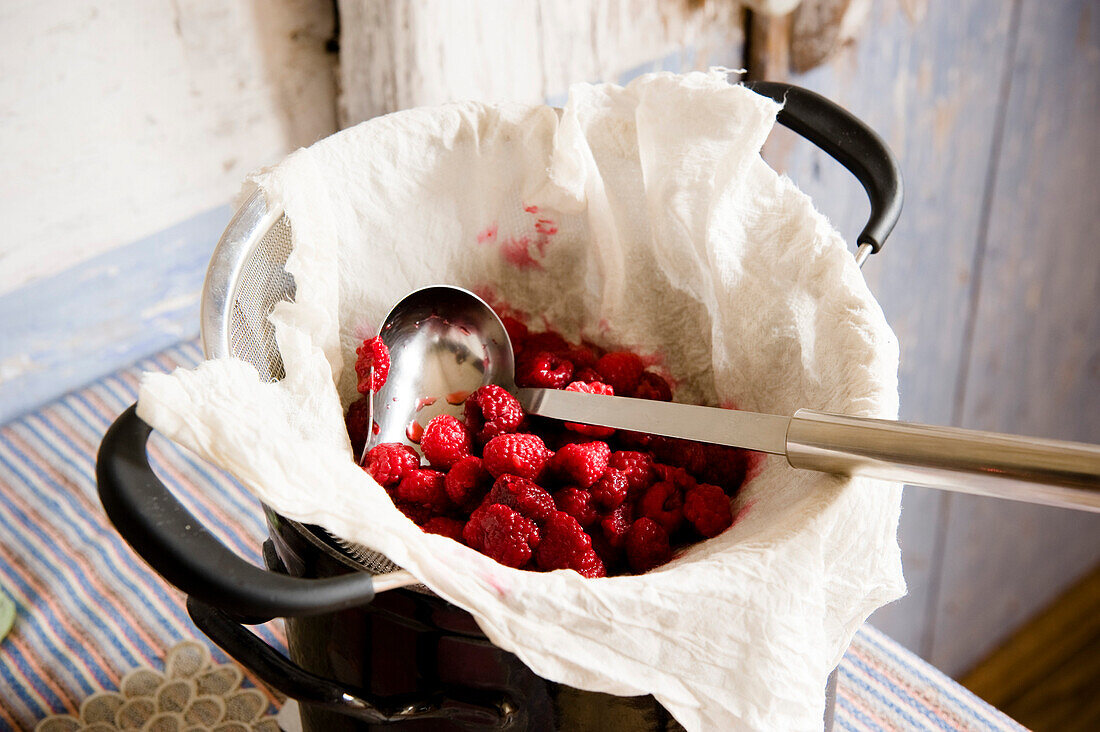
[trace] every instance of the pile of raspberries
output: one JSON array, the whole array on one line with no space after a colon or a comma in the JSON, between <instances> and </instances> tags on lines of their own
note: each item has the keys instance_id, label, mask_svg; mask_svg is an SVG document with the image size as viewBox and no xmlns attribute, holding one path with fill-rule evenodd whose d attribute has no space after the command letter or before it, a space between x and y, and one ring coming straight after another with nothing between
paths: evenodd
<instances>
[{"instance_id":1,"label":"pile of raspberries","mask_svg":"<svg viewBox=\"0 0 1100 732\"><path fill-rule=\"evenodd\" d=\"M669 561L676 549L718 535L733 524L729 501L746 479L747 453L737 449L593 426L567 423L526 415L518 401L500 386L486 385L471 394L464 403L464 419L442 414L429 421L419 442L427 466L412 449L399 443L383 443L371 448L362 464L403 513L427 532L451 537L509 567L538 571L571 569L586 577L644 573ZM515 349L517 385L671 401L671 387L660 375L647 371L641 357L629 352L604 352L591 344L573 345L553 331L532 333L518 319L503 318ZM381 387L389 367L389 355L380 337L364 341L356 353L360 392L364 395ZM345 422L357 457L368 436L366 396L350 405Z\"/></svg>"}]
</instances>

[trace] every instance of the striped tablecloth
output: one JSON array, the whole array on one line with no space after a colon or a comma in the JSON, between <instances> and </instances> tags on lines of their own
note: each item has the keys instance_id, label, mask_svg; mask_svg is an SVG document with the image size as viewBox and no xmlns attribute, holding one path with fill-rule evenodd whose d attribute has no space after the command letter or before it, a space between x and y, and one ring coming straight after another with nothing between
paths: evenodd
<instances>
[{"instance_id":1,"label":"striped tablecloth","mask_svg":"<svg viewBox=\"0 0 1100 732\"><path fill-rule=\"evenodd\" d=\"M107 522L94 492L94 460L99 441L112 420L135 400L140 372L195 365L202 357L196 343L187 342L0 427L0 587L16 602L17 614L13 629L0 643L0 729L31 729L47 714L78 713L81 701L96 691L117 688L123 674L138 665L158 668L167 649L182 639L206 640L187 617L182 595L166 585L124 544ZM836 728L844 730L933 729L1015 730L1023 728L871 627L865 626L857 635L840 668ZM259 548L266 532L258 502L231 479L155 434L150 444L155 470L170 484L190 487L177 493L184 503L220 540L246 558L260 565ZM286 648L281 622L276 621L256 629L272 645ZM275 709L281 698L260 686ZM211 644L216 661L229 660Z\"/></svg>"}]
</instances>

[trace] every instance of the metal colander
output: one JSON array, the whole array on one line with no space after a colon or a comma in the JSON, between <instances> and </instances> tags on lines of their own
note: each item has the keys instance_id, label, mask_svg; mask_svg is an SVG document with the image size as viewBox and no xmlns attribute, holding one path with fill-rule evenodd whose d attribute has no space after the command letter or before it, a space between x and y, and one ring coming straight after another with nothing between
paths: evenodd
<instances>
[{"instance_id":1,"label":"metal colander","mask_svg":"<svg viewBox=\"0 0 1100 732\"><path fill-rule=\"evenodd\" d=\"M208 358L235 357L252 364L261 376L269 381L278 381L286 375L268 315L279 302L295 300L295 281L284 268L292 251L290 220L279 210L270 209L261 192L256 191L232 218L216 248L207 271L202 294L200 332L204 354ZM384 555L363 545L345 540L317 526L306 530L318 535L372 574L387 574L401 569ZM413 588L429 592L422 584Z\"/></svg>"}]
</instances>

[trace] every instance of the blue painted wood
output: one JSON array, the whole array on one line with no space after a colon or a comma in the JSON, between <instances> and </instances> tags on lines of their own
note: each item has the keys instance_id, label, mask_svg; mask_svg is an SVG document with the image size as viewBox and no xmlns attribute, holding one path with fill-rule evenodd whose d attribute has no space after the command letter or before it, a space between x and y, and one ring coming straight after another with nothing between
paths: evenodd
<instances>
[{"instance_id":1,"label":"blue painted wood","mask_svg":"<svg viewBox=\"0 0 1100 732\"><path fill-rule=\"evenodd\" d=\"M974 282L971 270L981 225L981 210L992 151L991 133L1000 112L999 80L1004 76L1012 5L1001 0L961 0L951 3L930 3L919 22L906 15L895 1L876 2L869 22L855 45L841 52L828 65L790 79L841 103L879 132L898 156L905 179L905 205L899 222L882 253L871 257L862 269L902 347L899 380L902 419L948 425L955 417L955 387L964 352L966 318ZM906 487L898 533L909 596L874 613L870 622L912 650L928 654L934 629L933 606L939 576L941 507L945 494L931 489ZM865 193L848 172L822 152L780 129L770 138L766 156L773 165L787 172L850 241L854 241L870 210ZM950 640L966 648L973 635L954 635Z\"/></svg>"},{"instance_id":2,"label":"blue painted wood","mask_svg":"<svg viewBox=\"0 0 1100 732\"><path fill-rule=\"evenodd\" d=\"M1100 151L1100 5L1096 0L1064 0L1055 4L1023 2L1001 142L980 263L981 278L973 312L972 341L961 408L962 426L1100 444ZM958 495L951 496L944 539L942 587L936 609L937 633L929 660L949 673L961 673L1100 562L1100 515ZM963 648L954 640L967 633L974 639ZM991 629L974 638L971 628Z\"/></svg>"},{"instance_id":3,"label":"blue painted wood","mask_svg":"<svg viewBox=\"0 0 1100 732\"><path fill-rule=\"evenodd\" d=\"M217 207L148 237L108 252L49 277L24 286L0 297L0 424L58 396L199 333L198 302L205 269L215 245L231 214L230 206Z\"/></svg>"}]
</instances>

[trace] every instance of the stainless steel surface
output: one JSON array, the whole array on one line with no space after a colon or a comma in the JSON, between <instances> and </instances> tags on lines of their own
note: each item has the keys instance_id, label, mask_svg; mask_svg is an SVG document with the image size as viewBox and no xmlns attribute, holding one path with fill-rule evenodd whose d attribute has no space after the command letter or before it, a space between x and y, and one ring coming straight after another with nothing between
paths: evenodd
<instances>
[{"instance_id":1,"label":"stainless steel surface","mask_svg":"<svg viewBox=\"0 0 1100 732\"><path fill-rule=\"evenodd\" d=\"M873 252L873 248L871 244L865 243L860 245L854 256L857 266L862 267L865 262Z\"/></svg>"},{"instance_id":2,"label":"stainless steel surface","mask_svg":"<svg viewBox=\"0 0 1100 732\"><path fill-rule=\"evenodd\" d=\"M775 454L785 454L789 417L750 412L622 397L613 397L547 389L518 389L515 394L528 413L551 418L731 446Z\"/></svg>"},{"instance_id":3,"label":"stainless steel surface","mask_svg":"<svg viewBox=\"0 0 1100 732\"><path fill-rule=\"evenodd\" d=\"M1100 512L1100 446L945 427L837 415L800 409L791 419L787 435L787 457L792 467L848 475L864 475L893 481L1042 504Z\"/></svg>"},{"instance_id":4,"label":"stainless steel surface","mask_svg":"<svg viewBox=\"0 0 1100 732\"><path fill-rule=\"evenodd\" d=\"M200 335L205 356L209 358L236 357L251 363L263 379L280 380L285 374L272 327L268 320L271 310L280 302L294 299L295 289L293 277L283 269L292 250L290 222L278 208L269 208L261 192L255 192L238 210L224 232L214 252L205 278L200 305ZM376 576L387 575L401 569L385 556L365 546L324 532L355 564ZM431 591L411 580L412 589L427 593Z\"/></svg>"},{"instance_id":5,"label":"stainless steel surface","mask_svg":"<svg viewBox=\"0 0 1100 732\"><path fill-rule=\"evenodd\" d=\"M379 427L373 442L404 442L419 451L418 441L410 438L438 414L461 416L466 396L483 385L496 383L514 391L513 353L508 335L497 315L485 302L469 291L452 286L430 286L412 292L393 307L380 328L380 334L390 352L391 364L389 377L374 398L374 417Z\"/></svg>"},{"instance_id":6,"label":"stainless steel surface","mask_svg":"<svg viewBox=\"0 0 1100 732\"><path fill-rule=\"evenodd\" d=\"M266 317L279 301L293 300L295 289L293 279L283 268L292 250L289 223L280 210L268 208L263 195L256 191L233 217L219 241L207 270L200 306L200 332L204 353L207 358L237 357L251 363L265 379L278 380L284 373L274 336L274 330Z\"/></svg>"}]
</instances>

